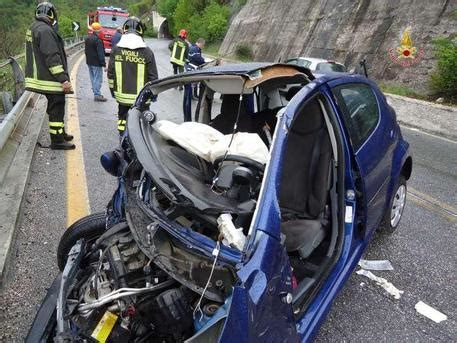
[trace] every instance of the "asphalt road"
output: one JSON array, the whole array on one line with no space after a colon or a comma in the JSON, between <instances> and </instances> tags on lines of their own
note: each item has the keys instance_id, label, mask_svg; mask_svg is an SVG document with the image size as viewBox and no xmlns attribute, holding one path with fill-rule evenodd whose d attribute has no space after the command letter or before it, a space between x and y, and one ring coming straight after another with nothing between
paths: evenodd
<instances>
[{"instance_id":1,"label":"asphalt road","mask_svg":"<svg viewBox=\"0 0 457 343\"><path fill-rule=\"evenodd\" d=\"M457 143L403 128L404 135L411 144L414 155L414 168L412 177L408 185L411 191L401 224L393 235L377 234L366 252L366 259L389 259L394 267L393 271L374 273L385 278L405 293L398 301L394 299L372 281L362 276L353 274L337 298L316 340L320 342L333 341L457 341L456 310L457 306L456 287L457 247L456 228ZM65 153L37 147L27 191L24 198L22 217L15 248L15 255L9 280L0 298L0 341L19 341L23 339L40 303L57 272L55 253L60 235L64 231L66 220ZM105 103L93 103L87 68L83 61L79 67L76 89L84 162L91 212L103 211L116 186L116 180L105 172L98 163L101 153L112 149L117 145L116 116L117 107L113 98ZM181 119L181 93L177 90L170 90L163 95L168 101L167 107L155 108L160 118ZM155 53L160 77L168 76L171 72L166 41L151 41L150 45ZM449 316L446 321L437 324L417 313L413 306L421 300ZM45 146L49 144L47 129L44 125L39 141ZM105 96L110 97L106 81L102 89Z\"/></svg>"}]
</instances>

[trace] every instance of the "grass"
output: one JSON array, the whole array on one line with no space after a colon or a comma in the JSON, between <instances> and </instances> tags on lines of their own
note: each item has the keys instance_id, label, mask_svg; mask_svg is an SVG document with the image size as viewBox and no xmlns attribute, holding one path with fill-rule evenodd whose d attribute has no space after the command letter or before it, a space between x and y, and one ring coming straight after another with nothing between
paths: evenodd
<instances>
[{"instance_id":1,"label":"grass","mask_svg":"<svg viewBox=\"0 0 457 343\"><path fill-rule=\"evenodd\" d=\"M436 99L436 95L435 97L429 95L429 96L417 92L407 87L401 85L395 84L387 84L382 82L378 85L384 93L387 93L417 99L432 102ZM455 107L457 106L457 103L449 100L450 99L445 99L446 101L441 105L445 105Z\"/></svg>"},{"instance_id":2,"label":"grass","mask_svg":"<svg viewBox=\"0 0 457 343\"><path fill-rule=\"evenodd\" d=\"M210 43L206 44L203 50L203 53L206 54L217 57L220 57L219 53L219 49L221 45L221 42L218 42L214 43Z\"/></svg>"},{"instance_id":3,"label":"grass","mask_svg":"<svg viewBox=\"0 0 457 343\"><path fill-rule=\"evenodd\" d=\"M391 84L380 83L380 87L383 92L413 98L423 100L431 100L424 94L422 94L415 91L407 87L401 85Z\"/></svg>"},{"instance_id":4,"label":"grass","mask_svg":"<svg viewBox=\"0 0 457 343\"><path fill-rule=\"evenodd\" d=\"M203 54L210 55L217 58L225 58L234 60L242 62L251 62L252 58L244 56L240 56L235 53L221 56L219 53L220 45L221 47L222 42L216 42L214 43L208 43L206 44L204 49L203 50Z\"/></svg>"}]
</instances>

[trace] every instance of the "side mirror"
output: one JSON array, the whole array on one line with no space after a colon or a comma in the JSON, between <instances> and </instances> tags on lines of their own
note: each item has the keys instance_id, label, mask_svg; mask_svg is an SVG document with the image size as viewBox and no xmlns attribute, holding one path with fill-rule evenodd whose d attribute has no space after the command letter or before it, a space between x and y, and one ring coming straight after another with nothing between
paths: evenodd
<instances>
[{"instance_id":1,"label":"side mirror","mask_svg":"<svg viewBox=\"0 0 457 343\"><path fill-rule=\"evenodd\" d=\"M103 154L100 158L100 160L101 164L106 171L110 174L114 176L118 176L118 171L120 164L119 156L113 151L109 152L107 152Z\"/></svg>"},{"instance_id":2,"label":"side mirror","mask_svg":"<svg viewBox=\"0 0 457 343\"><path fill-rule=\"evenodd\" d=\"M157 119L157 115L153 112L149 110L146 110L142 112L142 114L145 120L148 121L152 126L156 120Z\"/></svg>"}]
</instances>

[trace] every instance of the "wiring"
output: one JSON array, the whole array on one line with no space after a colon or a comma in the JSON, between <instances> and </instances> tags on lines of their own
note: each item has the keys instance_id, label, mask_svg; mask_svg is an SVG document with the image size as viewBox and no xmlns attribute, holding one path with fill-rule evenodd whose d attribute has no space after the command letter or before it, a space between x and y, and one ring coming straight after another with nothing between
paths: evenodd
<instances>
[{"instance_id":1,"label":"wiring","mask_svg":"<svg viewBox=\"0 0 457 343\"><path fill-rule=\"evenodd\" d=\"M193 318L195 319L197 315L197 313L200 313L200 320L203 316L203 312L201 308L201 303L203 299L207 289L208 288L212 278L213 273L215 269L218 258L220 251L220 241L216 241L216 246L212 253L213 256L215 256L208 280L197 303L193 313Z\"/></svg>"}]
</instances>

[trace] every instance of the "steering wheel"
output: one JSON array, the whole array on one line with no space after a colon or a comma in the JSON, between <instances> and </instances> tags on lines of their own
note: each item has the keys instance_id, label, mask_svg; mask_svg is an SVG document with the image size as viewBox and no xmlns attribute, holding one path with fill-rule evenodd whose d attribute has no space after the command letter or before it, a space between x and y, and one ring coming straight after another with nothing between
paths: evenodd
<instances>
[{"instance_id":1,"label":"steering wheel","mask_svg":"<svg viewBox=\"0 0 457 343\"><path fill-rule=\"evenodd\" d=\"M263 164L252 159L244 156L236 155L232 155L228 154L224 159L224 156L221 156L215 159L213 165L216 170L223 161L227 161L238 162L246 165L253 168L260 173L263 173L265 169L265 164Z\"/></svg>"}]
</instances>

